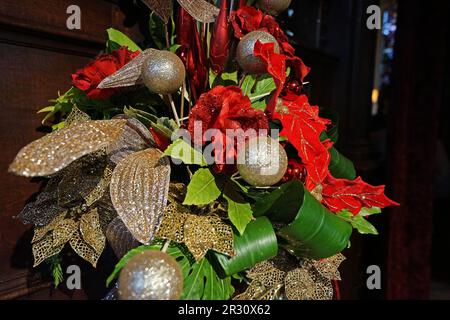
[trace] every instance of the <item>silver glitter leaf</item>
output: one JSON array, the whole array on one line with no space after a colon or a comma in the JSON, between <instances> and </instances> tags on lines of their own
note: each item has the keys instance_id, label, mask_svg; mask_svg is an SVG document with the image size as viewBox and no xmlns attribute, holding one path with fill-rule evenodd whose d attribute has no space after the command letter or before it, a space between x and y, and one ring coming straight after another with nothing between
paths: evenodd
<instances>
[{"instance_id":1,"label":"silver glitter leaf","mask_svg":"<svg viewBox=\"0 0 450 320\"><path fill-rule=\"evenodd\" d=\"M173 10L172 1L164 0L163 0L141 0L153 11L167 24L172 14L172 8Z\"/></svg>"},{"instance_id":2,"label":"silver glitter leaf","mask_svg":"<svg viewBox=\"0 0 450 320\"><path fill-rule=\"evenodd\" d=\"M108 146L119 138L127 121L125 120L104 120L100 121L87 121L78 123L53 132L29 144L20 151L13 162L9 167L9 171L18 175L27 177L48 176L58 172L79 158Z\"/></svg>"},{"instance_id":3,"label":"silver glitter leaf","mask_svg":"<svg viewBox=\"0 0 450 320\"><path fill-rule=\"evenodd\" d=\"M120 218L116 217L108 226L106 233L106 237L114 252L116 256L120 259L124 256L127 252L136 247L140 244L133 236Z\"/></svg>"},{"instance_id":4,"label":"silver glitter leaf","mask_svg":"<svg viewBox=\"0 0 450 320\"><path fill-rule=\"evenodd\" d=\"M97 87L99 89L111 88L126 87L133 86L140 83L141 81L142 66L144 62L151 54L157 50L151 48L145 50L139 55L113 74L103 79Z\"/></svg>"},{"instance_id":5,"label":"silver glitter leaf","mask_svg":"<svg viewBox=\"0 0 450 320\"><path fill-rule=\"evenodd\" d=\"M119 139L114 143L109 146L106 151L109 156L110 161L117 164L130 154L152 147L156 145L153 137L149 130L138 120L134 118L127 118L124 116L120 117L128 120L121 135Z\"/></svg>"},{"instance_id":6,"label":"silver glitter leaf","mask_svg":"<svg viewBox=\"0 0 450 320\"><path fill-rule=\"evenodd\" d=\"M130 155L118 164L114 170L110 186L111 200L119 216L136 239L143 244L149 244L152 240L161 222L167 201L170 178L170 164L167 158L161 157L163 153L156 149L148 149Z\"/></svg>"},{"instance_id":7,"label":"silver glitter leaf","mask_svg":"<svg viewBox=\"0 0 450 320\"><path fill-rule=\"evenodd\" d=\"M215 22L220 10L215 6L211 4L204 0L178 0L179 4L194 18L198 21L205 23L210 23Z\"/></svg>"}]
</instances>

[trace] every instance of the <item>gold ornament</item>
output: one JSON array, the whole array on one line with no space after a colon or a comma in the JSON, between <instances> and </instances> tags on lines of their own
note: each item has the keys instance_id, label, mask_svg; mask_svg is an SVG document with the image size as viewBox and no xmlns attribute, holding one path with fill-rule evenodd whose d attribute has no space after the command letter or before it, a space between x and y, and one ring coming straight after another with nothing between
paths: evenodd
<instances>
[{"instance_id":1,"label":"gold ornament","mask_svg":"<svg viewBox=\"0 0 450 320\"><path fill-rule=\"evenodd\" d=\"M148 244L152 241L161 221L166 204L170 179L170 164L167 158L163 157L161 152L156 149L149 149L131 154L119 163L114 170L110 186L111 200L118 214L124 223L136 239L143 244Z\"/></svg>"},{"instance_id":2,"label":"gold ornament","mask_svg":"<svg viewBox=\"0 0 450 320\"><path fill-rule=\"evenodd\" d=\"M276 16L281 13L285 11L290 6L291 2L291 0L258 0L257 4L260 9L270 15L272 15Z\"/></svg>"},{"instance_id":3,"label":"gold ornament","mask_svg":"<svg viewBox=\"0 0 450 320\"><path fill-rule=\"evenodd\" d=\"M261 74L266 72L266 67L263 61L258 57L254 56L254 49L255 45L258 40L263 43L274 43L275 46L274 51L279 54L279 46L277 41L272 35L267 32L263 31L252 31L243 37L240 41L237 47L236 54L236 59L238 63L244 71L250 74Z\"/></svg>"},{"instance_id":4,"label":"gold ornament","mask_svg":"<svg viewBox=\"0 0 450 320\"><path fill-rule=\"evenodd\" d=\"M240 174L245 181L251 185L261 187L271 186L279 182L283 177L287 169L288 159L284 148L276 141L268 137L258 136L258 137L249 138L242 150L238 150L237 161L237 167Z\"/></svg>"},{"instance_id":5,"label":"gold ornament","mask_svg":"<svg viewBox=\"0 0 450 320\"><path fill-rule=\"evenodd\" d=\"M121 300L176 300L180 298L183 288L183 275L179 266L176 260L167 254L160 251L148 250L133 257L130 260L121 271L118 282L118 293Z\"/></svg>"}]
</instances>

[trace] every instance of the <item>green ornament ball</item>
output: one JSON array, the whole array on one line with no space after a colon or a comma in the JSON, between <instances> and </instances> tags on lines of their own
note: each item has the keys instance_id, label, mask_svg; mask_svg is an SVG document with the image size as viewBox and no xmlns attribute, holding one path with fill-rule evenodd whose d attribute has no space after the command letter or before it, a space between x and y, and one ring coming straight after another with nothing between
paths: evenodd
<instances>
[{"instance_id":1,"label":"green ornament ball","mask_svg":"<svg viewBox=\"0 0 450 320\"><path fill-rule=\"evenodd\" d=\"M174 258L167 254L160 251L151 250L147 250L133 257L125 266L121 271L118 282L118 295L121 300L176 300L180 298L183 290L183 275L178 263Z\"/></svg>"},{"instance_id":2,"label":"green ornament ball","mask_svg":"<svg viewBox=\"0 0 450 320\"><path fill-rule=\"evenodd\" d=\"M257 136L248 139L244 146L237 154L237 167L240 174L244 180L252 186L261 187L265 187L274 185L281 181L285 174L288 166L288 158L284 149L279 143L279 142L269 137Z\"/></svg>"},{"instance_id":3,"label":"green ornament ball","mask_svg":"<svg viewBox=\"0 0 450 320\"><path fill-rule=\"evenodd\" d=\"M257 4L260 9L266 13L272 15L276 16L285 11L290 6L291 2L291 0L258 0Z\"/></svg>"},{"instance_id":4,"label":"green ornament ball","mask_svg":"<svg viewBox=\"0 0 450 320\"><path fill-rule=\"evenodd\" d=\"M255 44L257 40L263 43L275 43L275 52L279 54L280 50L279 45L277 41L272 35L267 32L263 31L253 31L244 36L240 41L237 47L236 55L236 59L241 68L246 72L250 74L261 74L265 72L266 68L264 63L259 57L255 57L253 53Z\"/></svg>"},{"instance_id":5,"label":"green ornament ball","mask_svg":"<svg viewBox=\"0 0 450 320\"><path fill-rule=\"evenodd\" d=\"M175 54L168 51L160 50L154 50L154 53L149 56L144 62L142 68L142 74L143 82L150 91L160 94L170 94L175 92L182 86L186 73L184 65L180 58Z\"/></svg>"}]
</instances>

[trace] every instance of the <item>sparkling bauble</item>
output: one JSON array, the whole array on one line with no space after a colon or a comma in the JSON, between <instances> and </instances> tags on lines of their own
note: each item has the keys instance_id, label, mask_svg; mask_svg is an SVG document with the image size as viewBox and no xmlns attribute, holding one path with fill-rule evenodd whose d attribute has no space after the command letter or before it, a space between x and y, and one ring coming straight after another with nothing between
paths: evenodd
<instances>
[{"instance_id":1,"label":"sparkling bauble","mask_svg":"<svg viewBox=\"0 0 450 320\"><path fill-rule=\"evenodd\" d=\"M155 52L148 57L144 62L142 68L142 76L144 83L147 87L147 88L153 92L161 94L168 94L173 93L179 89L182 85L185 77L185 68L180 58L175 54L168 51L162 51L155 50Z\"/></svg>"},{"instance_id":2,"label":"sparkling bauble","mask_svg":"<svg viewBox=\"0 0 450 320\"><path fill-rule=\"evenodd\" d=\"M257 4L260 9L267 13L271 15L275 15L275 16L281 13L287 9L290 5L291 4L291 0L258 0Z\"/></svg>"},{"instance_id":3,"label":"sparkling bauble","mask_svg":"<svg viewBox=\"0 0 450 320\"><path fill-rule=\"evenodd\" d=\"M167 254L160 251L148 250L135 256L125 265L120 274L118 284L118 293L121 300L176 300L180 298L183 288L183 276L180 268L176 260Z\"/></svg>"},{"instance_id":4,"label":"sparkling bauble","mask_svg":"<svg viewBox=\"0 0 450 320\"><path fill-rule=\"evenodd\" d=\"M275 140L269 137L259 136L255 137L249 138L244 147L238 150L237 159L237 167L240 174L245 181L251 185L261 187L271 186L279 182L283 177L287 169L288 159L284 148Z\"/></svg>"},{"instance_id":5,"label":"sparkling bauble","mask_svg":"<svg viewBox=\"0 0 450 320\"><path fill-rule=\"evenodd\" d=\"M237 47L236 55L236 59L241 67L244 71L250 74L260 74L265 72L266 68L264 63L259 57L255 57L253 53L255 44L257 40L263 43L275 43L275 52L279 54L279 45L276 39L270 34L264 31L253 31L244 36L240 41Z\"/></svg>"}]
</instances>

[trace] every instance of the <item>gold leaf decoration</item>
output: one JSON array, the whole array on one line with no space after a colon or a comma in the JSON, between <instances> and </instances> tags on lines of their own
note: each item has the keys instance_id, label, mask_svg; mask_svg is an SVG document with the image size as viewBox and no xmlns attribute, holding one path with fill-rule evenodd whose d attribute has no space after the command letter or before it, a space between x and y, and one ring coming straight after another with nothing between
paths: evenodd
<instances>
[{"instance_id":1,"label":"gold leaf decoration","mask_svg":"<svg viewBox=\"0 0 450 320\"><path fill-rule=\"evenodd\" d=\"M140 83L141 81L142 66L146 58L152 55L157 50L151 48L145 50L135 58L129 62L124 66L113 74L103 79L97 87L99 89L126 87L133 86Z\"/></svg>"},{"instance_id":2,"label":"gold leaf decoration","mask_svg":"<svg viewBox=\"0 0 450 320\"><path fill-rule=\"evenodd\" d=\"M122 117L128 120L126 124L119 139L108 147L106 151L109 157L109 160L115 164L117 164L130 154L155 146L154 138L148 129L138 120L134 118L130 118Z\"/></svg>"},{"instance_id":3,"label":"gold leaf decoration","mask_svg":"<svg viewBox=\"0 0 450 320\"><path fill-rule=\"evenodd\" d=\"M45 226L39 227L35 227L34 230L34 235L32 241L32 243L34 243L41 240L45 235L51 231L63 221L66 215L66 212L64 212L60 214L48 224Z\"/></svg>"},{"instance_id":4,"label":"gold leaf decoration","mask_svg":"<svg viewBox=\"0 0 450 320\"><path fill-rule=\"evenodd\" d=\"M119 138L126 123L126 120L101 120L99 121L88 121L80 122L48 134L24 147L18 154L9 168L10 172L26 177L49 176L60 171L76 160L84 156L107 146Z\"/></svg>"},{"instance_id":5,"label":"gold leaf decoration","mask_svg":"<svg viewBox=\"0 0 450 320\"><path fill-rule=\"evenodd\" d=\"M57 247L58 246L63 245L69 241L78 228L78 224L75 220L71 219L64 219L64 220L57 224L53 231L52 236L53 234L53 246Z\"/></svg>"},{"instance_id":6,"label":"gold leaf decoration","mask_svg":"<svg viewBox=\"0 0 450 320\"><path fill-rule=\"evenodd\" d=\"M133 236L119 217L116 217L108 226L106 233L106 237L113 250L115 254L119 259L123 257L127 252L134 248L139 246L139 243Z\"/></svg>"},{"instance_id":7,"label":"gold leaf decoration","mask_svg":"<svg viewBox=\"0 0 450 320\"><path fill-rule=\"evenodd\" d=\"M178 0L179 4L194 18L198 21L205 23L210 23L215 22L220 10L215 6L204 0Z\"/></svg>"},{"instance_id":8,"label":"gold leaf decoration","mask_svg":"<svg viewBox=\"0 0 450 320\"><path fill-rule=\"evenodd\" d=\"M47 234L40 240L32 244L32 251L34 258L34 263L33 267L36 267L48 258L53 256L59 253L64 248L64 244L57 246L53 246L53 238L51 234Z\"/></svg>"},{"instance_id":9,"label":"gold leaf decoration","mask_svg":"<svg viewBox=\"0 0 450 320\"><path fill-rule=\"evenodd\" d=\"M101 253L99 253L85 242L82 237L80 232L77 230L74 234L69 243L73 250L82 258L90 263L95 267L99 258Z\"/></svg>"},{"instance_id":10,"label":"gold leaf decoration","mask_svg":"<svg viewBox=\"0 0 450 320\"><path fill-rule=\"evenodd\" d=\"M96 186L85 196L84 197L85 202L87 206L91 206L92 205L103 197L105 193L108 189L111 179L113 171L108 165L104 170L103 174L100 179L100 180Z\"/></svg>"},{"instance_id":11,"label":"gold leaf decoration","mask_svg":"<svg viewBox=\"0 0 450 320\"><path fill-rule=\"evenodd\" d=\"M245 292L233 298L233 300L242 300L246 301L250 300L263 301L275 300L280 294L280 291L283 287L282 283L276 284L271 287L267 287L257 281L252 281L251 283Z\"/></svg>"},{"instance_id":12,"label":"gold leaf decoration","mask_svg":"<svg viewBox=\"0 0 450 320\"><path fill-rule=\"evenodd\" d=\"M143 0L144 3L162 19L165 24L167 24L172 14L173 6L172 1L164 0Z\"/></svg>"},{"instance_id":13,"label":"gold leaf decoration","mask_svg":"<svg viewBox=\"0 0 450 320\"><path fill-rule=\"evenodd\" d=\"M316 285L313 279L309 274L308 270L302 268L298 268L288 273L284 281L285 287L285 293L288 300L311 300L315 297Z\"/></svg>"},{"instance_id":14,"label":"gold leaf decoration","mask_svg":"<svg viewBox=\"0 0 450 320\"><path fill-rule=\"evenodd\" d=\"M66 119L64 124L65 124L66 127L69 126L73 125L79 122L82 122L90 120L90 116L84 112L79 109L78 107L74 106L73 107L70 113Z\"/></svg>"},{"instance_id":15,"label":"gold leaf decoration","mask_svg":"<svg viewBox=\"0 0 450 320\"><path fill-rule=\"evenodd\" d=\"M105 236L102 231L100 224L98 212L96 208L95 208L82 216L80 222L80 232L84 241L95 250L98 254L102 253L105 246L105 242L106 240Z\"/></svg>"},{"instance_id":16,"label":"gold leaf decoration","mask_svg":"<svg viewBox=\"0 0 450 320\"><path fill-rule=\"evenodd\" d=\"M201 260L210 249L230 256L235 254L233 246L233 232L231 227L223 222L217 215L207 215L205 216L192 214L187 208L177 203L170 203L166 208L163 220L157 234L157 237L171 240L180 243L184 243L197 261Z\"/></svg>"},{"instance_id":17,"label":"gold leaf decoration","mask_svg":"<svg viewBox=\"0 0 450 320\"><path fill-rule=\"evenodd\" d=\"M327 279L332 280L337 280L341 281L341 277L339 272L339 268L342 262L346 260L345 256L340 253L336 255L327 259L320 260L312 262L314 263L315 270L316 269L319 273L320 275Z\"/></svg>"},{"instance_id":18,"label":"gold leaf decoration","mask_svg":"<svg viewBox=\"0 0 450 320\"><path fill-rule=\"evenodd\" d=\"M149 244L152 240L161 222L166 204L170 179L170 164L166 157L161 157L163 153L156 149L148 149L143 151L137 152L128 156L117 165L114 171L110 185L111 200L118 214L126 226L137 240L144 244Z\"/></svg>"}]
</instances>

